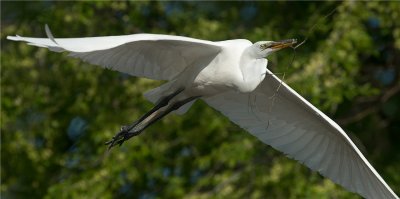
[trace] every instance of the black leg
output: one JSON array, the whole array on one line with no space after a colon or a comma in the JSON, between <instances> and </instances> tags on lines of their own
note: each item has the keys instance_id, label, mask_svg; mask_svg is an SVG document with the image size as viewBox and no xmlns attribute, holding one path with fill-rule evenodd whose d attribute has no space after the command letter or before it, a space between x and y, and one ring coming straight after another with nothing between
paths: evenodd
<instances>
[{"instance_id":1,"label":"black leg","mask_svg":"<svg viewBox=\"0 0 400 199\"><path fill-rule=\"evenodd\" d=\"M184 100L176 102L158 115L157 115L153 118L144 124L139 124L139 125L134 127L129 133L133 134L133 136L132 137L137 135L149 126L156 122L171 112L178 109L182 106L200 97L198 96L194 96L196 97L190 97Z\"/></svg>"},{"instance_id":2,"label":"black leg","mask_svg":"<svg viewBox=\"0 0 400 199\"><path fill-rule=\"evenodd\" d=\"M166 108L165 110L158 109L149 114L145 114L148 116L144 118L139 122L134 122L137 124L131 128L127 131L122 132L122 131L115 136L114 136L112 140L105 144L109 145L109 149L116 145L122 145L122 143L131 138L138 135L145 129L168 114L173 111L178 109L185 104L193 100L198 98L200 96L195 96L197 97L191 97L181 101L179 101Z\"/></svg>"},{"instance_id":3,"label":"black leg","mask_svg":"<svg viewBox=\"0 0 400 199\"><path fill-rule=\"evenodd\" d=\"M159 109L167 105L168 105L169 101L180 93L185 89L183 88L181 88L173 93L162 98L156 104L151 110L138 119L138 120L131 124L130 125L122 126L121 129L120 133L123 132L128 132L133 128L139 123L141 122L150 115Z\"/></svg>"},{"instance_id":4,"label":"black leg","mask_svg":"<svg viewBox=\"0 0 400 199\"><path fill-rule=\"evenodd\" d=\"M108 144L110 148L116 144L116 140L120 140L122 138L137 125L152 114L163 107L168 105L169 101L180 93L185 89L183 88L181 88L179 89L173 93L162 98L157 103L151 110L138 119L138 120L131 124L130 125L122 126L120 132L119 132L114 136L112 140L105 143L107 146Z\"/></svg>"}]
</instances>

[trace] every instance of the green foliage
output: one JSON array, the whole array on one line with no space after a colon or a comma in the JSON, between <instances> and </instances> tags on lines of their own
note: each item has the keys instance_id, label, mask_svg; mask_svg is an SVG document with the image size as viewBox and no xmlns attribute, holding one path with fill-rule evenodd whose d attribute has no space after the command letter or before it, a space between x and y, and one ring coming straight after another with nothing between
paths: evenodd
<instances>
[{"instance_id":1,"label":"green foliage","mask_svg":"<svg viewBox=\"0 0 400 199\"><path fill-rule=\"evenodd\" d=\"M300 93L339 122L360 146L363 152L396 193L400 193L400 134L399 55L400 49L400 4L396 2L320 2L306 3L284 2L112 2L100 1L96 2L1 2L1 68L1 195L5 198L262 198L359 198L357 194L350 193L335 184L262 143L201 102L197 102L185 116L170 115L147 130L143 134L108 153L103 143L114 135L121 125L131 122L153 106L142 98L142 93L162 83L128 76L107 70L46 50L6 40L6 35L45 37L43 24L48 24L56 37L80 37L130 34L142 32L173 34L212 40L247 38L253 41L308 37L307 42L296 50L296 57L292 63L293 51L287 50L271 56L269 68L278 73L285 72L285 80ZM324 21L323 17L337 7L337 11ZM309 31L317 21L317 26Z\"/></svg>"}]
</instances>

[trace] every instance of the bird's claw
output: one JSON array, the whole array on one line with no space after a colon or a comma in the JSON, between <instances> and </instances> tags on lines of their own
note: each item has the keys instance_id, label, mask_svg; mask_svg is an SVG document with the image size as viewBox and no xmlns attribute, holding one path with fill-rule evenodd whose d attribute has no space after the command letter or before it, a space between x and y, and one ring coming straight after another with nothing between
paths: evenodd
<instances>
[{"instance_id":1,"label":"bird's claw","mask_svg":"<svg viewBox=\"0 0 400 199\"><path fill-rule=\"evenodd\" d=\"M123 131L128 131L129 129L128 130L129 126L127 125L123 125L125 126L121 126L119 134L120 133Z\"/></svg>"},{"instance_id":2,"label":"bird's claw","mask_svg":"<svg viewBox=\"0 0 400 199\"><path fill-rule=\"evenodd\" d=\"M137 131L133 130L134 129L129 129L129 126L122 126L120 132L119 132L109 141L105 143L108 147L109 150L113 147L117 145L121 146L125 141L139 134L141 132Z\"/></svg>"}]
</instances>

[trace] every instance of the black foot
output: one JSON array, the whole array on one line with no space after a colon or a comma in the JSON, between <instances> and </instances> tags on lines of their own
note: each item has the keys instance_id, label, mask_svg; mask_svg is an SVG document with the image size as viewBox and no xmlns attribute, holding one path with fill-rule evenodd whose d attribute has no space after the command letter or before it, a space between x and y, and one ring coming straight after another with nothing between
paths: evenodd
<instances>
[{"instance_id":1,"label":"black foot","mask_svg":"<svg viewBox=\"0 0 400 199\"><path fill-rule=\"evenodd\" d=\"M121 146L125 141L131 138L140 134L142 132L138 130L136 130L130 126L122 126L120 132L119 132L109 141L105 143L108 147L109 150L113 147L117 145Z\"/></svg>"}]
</instances>

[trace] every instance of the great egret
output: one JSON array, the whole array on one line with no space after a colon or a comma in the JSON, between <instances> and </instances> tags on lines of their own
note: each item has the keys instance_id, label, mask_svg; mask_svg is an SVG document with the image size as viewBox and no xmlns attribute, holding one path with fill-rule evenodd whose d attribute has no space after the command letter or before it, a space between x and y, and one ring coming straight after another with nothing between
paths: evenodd
<instances>
[{"instance_id":1,"label":"great egret","mask_svg":"<svg viewBox=\"0 0 400 199\"><path fill-rule=\"evenodd\" d=\"M44 47L56 52L69 52L71 57L76 57L93 64L139 77L145 77L157 80L170 80L166 83L144 94L147 99L156 104L155 107L134 123L130 125L122 127L120 132L108 143L111 147L139 134L146 128L172 111L184 113L196 99L201 99L228 117L234 122L267 144L295 159L334 181L350 191L358 193L363 197L376 199L393 198L398 198L345 133L336 123L315 107L279 79L267 69L267 56L280 49L294 45L297 41L293 39L276 42L272 41L262 41L254 43L244 39L230 40L215 42L179 36L151 34L138 34L119 36L76 38L54 38L46 25L46 32L49 38L35 38L15 36L8 36L8 40L24 41L31 45Z\"/></svg>"}]
</instances>

